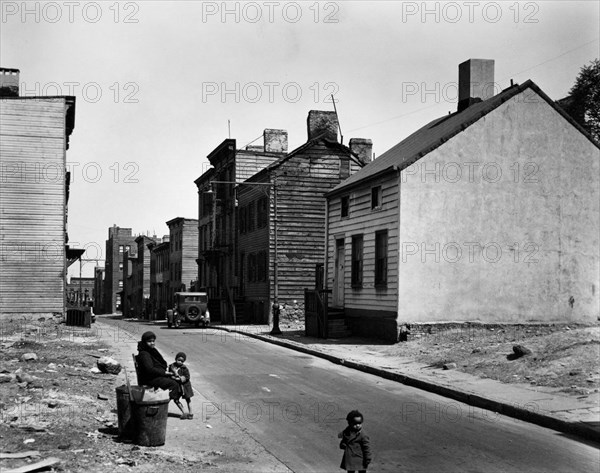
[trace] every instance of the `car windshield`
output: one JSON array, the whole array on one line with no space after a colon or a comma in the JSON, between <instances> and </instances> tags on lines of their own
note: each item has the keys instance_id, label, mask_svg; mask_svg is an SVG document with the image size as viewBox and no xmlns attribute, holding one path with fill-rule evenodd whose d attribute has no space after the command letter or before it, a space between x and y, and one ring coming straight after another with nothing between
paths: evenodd
<instances>
[{"instance_id":1,"label":"car windshield","mask_svg":"<svg viewBox=\"0 0 600 473\"><path fill-rule=\"evenodd\" d=\"M182 299L186 302L199 302L206 303L207 301L207 296L205 295L195 295L193 296L183 296Z\"/></svg>"}]
</instances>

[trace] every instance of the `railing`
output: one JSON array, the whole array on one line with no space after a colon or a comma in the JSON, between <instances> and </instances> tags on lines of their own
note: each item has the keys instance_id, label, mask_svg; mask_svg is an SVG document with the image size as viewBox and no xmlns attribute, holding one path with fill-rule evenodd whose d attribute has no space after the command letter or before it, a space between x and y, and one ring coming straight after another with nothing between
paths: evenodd
<instances>
[{"instance_id":1,"label":"railing","mask_svg":"<svg viewBox=\"0 0 600 473\"><path fill-rule=\"evenodd\" d=\"M320 338L328 338L328 297L332 290L314 289L305 289L305 330L306 336L312 336Z\"/></svg>"}]
</instances>

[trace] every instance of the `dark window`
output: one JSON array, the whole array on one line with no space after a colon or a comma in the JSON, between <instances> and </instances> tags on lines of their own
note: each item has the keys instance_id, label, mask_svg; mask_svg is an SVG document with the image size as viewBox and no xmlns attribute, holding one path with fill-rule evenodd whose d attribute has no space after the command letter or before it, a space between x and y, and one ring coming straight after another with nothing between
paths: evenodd
<instances>
[{"instance_id":1,"label":"dark window","mask_svg":"<svg viewBox=\"0 0 600 473\"><path fill-rule=\"evenodd\" d=\"M345 196L341 198L341 217L348 217L349 215L349 196Z\"/></svg>"},{"instance_id":2,"label":"dark window","mask_svg":"<svg viewBox=\"0 0 600 473\"><path fill-rule=\"evenodd\" d=\"M255 227L255 202L251 202L248 206L247 223L247 231L250 232L254 231Z\"/></svg>"},{"instance_id":3,"label":"dark window","mask_svg":"<svg viewBox=\"0 0 600 473\"><path fill-rule=\"evenodd\" d=\"M257 281L263 282L267 280L267 260L266 255L267 255L266 251L260 251L257 255Z\"/></svg>"},{"instance_id":4,"label":"dark window","mask_svg":"<svg viewBox=\"0 0 600 473\"><path fill-rule=\"evenodd\" d=\"M268 207L267 203L268 201L266 197L258 200L257 205L257 228L263 228L267 226L268 218Z\"/></svg>"},{"instance_id":5,"label":"dark window","mask_svg":"<svg viewBox=\"0 0 600 473\"><path fill-rule=\"evenodd\" d=\"M352 255L351 278L351 283L352 287L362 287L363 279L363 235L357 235L352 237Z\"/></svg>"},{"instance_id":6,"label":"dark window","mask_svg":"<svg viewBox=\"0 0 600 473\"><path fill-rule=\"evenodd\" d=\"M388 243L388 232L386 230L376 232L375 237L375 285L384 286L387 284L387 265Z\"/></svg>"},{"instance_id":7,"label":"dark window","mask_svg":"<svg viewBox=\"0 0 600 473\"><path fill-rule=\"evenodd\" d=\"M251 282L255 282L256 280L257 273L256 254L249 254L248 257L248 281Z\"/></svg>"},{"instance_id":8,"label":"dark window","mask_svg":"<svg viewBox=\"0 0 600 473\"><path fill-rule=\"evenodd\" d=\"M377 209L381 207L382 201L382 193L381 186L377 186L372 188L371 203L371 208L373 209Z\"/></svg>"},{"instance_id":9,"label":"dark window","mask_svg":"<svg viewBox=\"0 0 600 473\"><path fill-rule=\"evenodd\" d=\"M240 208L239 215L239 219L240 233L246 233L247 229L247 207L245 206Z\"/></svg>"}]
</instances>

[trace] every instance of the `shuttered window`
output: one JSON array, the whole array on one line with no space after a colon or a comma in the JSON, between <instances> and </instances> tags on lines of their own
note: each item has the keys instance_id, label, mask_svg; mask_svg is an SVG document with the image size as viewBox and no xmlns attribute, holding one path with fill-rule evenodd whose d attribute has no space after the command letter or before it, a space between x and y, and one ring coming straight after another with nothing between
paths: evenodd
<instances>
[{"instance_id":1,"label":"shuttered window","mask_svg":"<svg viewBox=\"0 0 600 473\"><path fill-rule=\"evenodd\" d=\"M363 235L356 235L352 237L352 248L351 279L351 283L352 287L358 288L362 287L363 281Z\"/></svg>"},{"instance_id":2,"label":"shuttered window","mask_svg":"<svg viewBox=\"0 0 600 473\"><path fill-rule=\"evenodd\" d=\"M387 265L388 243L388 234L387 230L376 232L375 237L375 286L387 286Z\"/></svg>"}]
</instances>

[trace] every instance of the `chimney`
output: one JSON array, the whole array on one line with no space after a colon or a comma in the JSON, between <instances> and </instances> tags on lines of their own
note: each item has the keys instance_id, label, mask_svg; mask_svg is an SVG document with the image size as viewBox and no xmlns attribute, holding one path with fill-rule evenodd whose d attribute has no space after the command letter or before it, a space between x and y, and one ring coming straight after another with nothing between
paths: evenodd
<instances>
[{"instance_id":1,"label":"chimney","mask_svg":"<svg viewBox=\"0 0 600 473\"><path fill-rule=\"evenodd\" d=\"M263 134L264 142L264 151L266 152L287 153L288 147L288 135L286 130L274 129L265 129Z\"/></svg>"},{"instance_id":2,"label":"chimney","mask_svg":"<svg viewBox=\"0 0 600 473\"><path fill-rule=\"evenodd\" d=\"M332 111L323 111L311 110L307 118L308 138L309 141L318 137L337 142L338 140L338 127L339 129L337 114Z\"/></svg>"},{"instance_id":3,"label":"chimney","mask_svg":"<svg viewBox=\"0 0 600 473\"><path fill-rule=\"evenodd\" d=\"M19 97L19 79L20 69L0 68L0 97Z\"/></svg>"},{"instance_id":4,"label":"chimney","mask_svg":"<svg viewBox=\"0 0 600 473\"><path fill-rule=\"evenodd\" d=\"M461 111L473 104L489 98L495 94L494 79L494 60L486 59L469 59L459 65L458 96L458 111Z\"/></svg>"},{"instance_id":5,"label":"chimney","mask_svg":"<svg viewBox=\"0 0 600 473\"><path fill-rule=\"evenodd\" d=\"M352 138L349 142L349 147L352 152L358 156L361 162L365 165L372 161L372 142L370 139L358 138Z\"/></svg>"}]
</instances>

